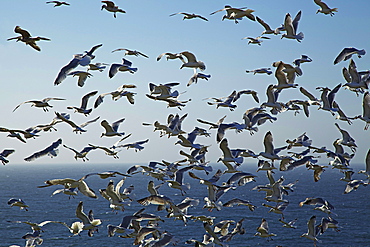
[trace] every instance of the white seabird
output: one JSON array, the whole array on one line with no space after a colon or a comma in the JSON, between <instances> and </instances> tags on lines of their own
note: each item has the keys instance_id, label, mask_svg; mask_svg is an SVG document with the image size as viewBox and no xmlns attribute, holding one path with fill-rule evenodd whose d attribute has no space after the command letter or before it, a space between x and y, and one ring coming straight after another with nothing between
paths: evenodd
<instances>
[{"instance_id":1,"label":"white seabird","mask_svg":"<svg viewBox=\"0 0 370 247\"><path fill-rule=\"evenodd\" d=\"M119 48L114 50L113 49L112 53L118 51L125 51L124 54L127 55L140 56L138 55L145 57L145 58L149 58L148 56L143 53L136 50L131 50L124 48Z\"/></svg>"},{"instance_id":2,"label":"white seabird","mask_svg":"<svg viewBox=\"0 0 370 247\"><path fill-rule=\"evenodd\" d=\"M33 48L38 51L41 51L40 47L36 44L36 41L44 40L49 41L51 40L48 38L42 37L36 36L38 37L32 37L30 33L28 31L21 28L19 27L21 26L16 26L14 30L15 33L18 33L22 35L20 36L15 37L11 38L8 38L7 41L16 39L17 43L19 41L23 42L27 45L29 45Z\"/></svg>"},{"instance_id":3,"label":"white seabird","mask_svg":"<svg viewBox=\"0 0 370 247\"><path fill-rule=\"evenodd\" d=\"M320 13L324 13L323 14L332 16L336 13L333 12L338 12L338 8L331 8L325 3L320 0L314 0L315 3L319 6L320 6L320 9L317 10L316 14Z\"/></svg>"},{"instance_id":4,"label":"white seabird","mask_svg":"<svg viewBox=\"0 0 370 247\"><path fill-rule=\"evenodd\" d=\"M124 132L118 132L118 128L121 123L126 119L124 118L123 118L116 121L111 124L108 123L107 120L103 120L101 123L101 126L105 129L105 133L103 133L102 132L101 137L105 136L109 137L116 136L123 136L124 134Z\"/></svg>"},{"instance_id":5,"label":"white seabird","mask_svg":"<svg viewBox=\"0 0 370 247\"><path fill-rule=\"evenodd\" d=\"M177 12L179 13L174 13L168 16L174 16L179 14L183 15L183 20L190 19L198 18L204 20L204 21L208 21L208 19L200 15L192 13L193 14L182 12Z\"/></svg>"},{"instance_id":6,"label":"white seabird","mask_svg":"<svg viewBox=\"0 0 370 247\"><path fill-rule=\"evenodd\" d=\"M205 64L201 61L197 60L194 54L188 51L185 51L180 53L181 54L187 58L187 62L182 64L183 65L179 68L181 69L185 67L194 68L198 68L202 71L204 71L206 68Z\"/></svg>"},{"instance_id":7,"label":"white seabird","mask_svg":"<svg viewBox=\"0 0 370 247\"><path fill-rule=\"evenodd\" d=\"M362 56L366 54L366 51L363 49L360 50L353 47L346 47L348 48L343 48L343 49L340 53L335 59L334 61L334 65L335 65L342 61L345 61L351 58L353 56L351 55L357 54L357 55L360 59L361 57Z\"/></svg>"},{"instance_id":8,"label":"white seabird","mask_svg":"<svg viewBox=\"0 0 370 247\"><path fill-rule=\"evenodd\" d=\"M95 122L101 117L99 116L94 119L88 121L79 125L78 125L69 119L70 118L69 114L65 114L56 112L55 113L57 117L57 118L64 122L65 122L70 125L73 129L73 132L76 132L76 135L79 131L80 135L82 132L86 132L86 130L82 129L84 127L90 124L91 123Z\"/></svg>"},{"instance_id":9,"label":"white seabird","mask_svg":"<svg viewBox=\"0 0 370 247\"><path fill-rule=\"evenodd\" d=\"M116 13L125 13L127 12L121 9L117 6L116 6L114 2L110 1L102 1L101 2L106 4L104 5L102 5L101 10L105 9L109 12L113 12L114 14L114 18L116 18Z\"/></svg>"},{"instance_id":10,"label":"white seabird","mask_svg":"<svg viewBox=\"0 0 370 247\"><path fill-rule=\"evenodd\" d=\"M119 71L123 72L127 71L133 74L139 69L135 68L132 68L132 62L129 61L123 58L122 59L122 64L119 64L115 63L111 64L109 71L109 78L113 78Z\"/></svg>"},{"instance_id":11,"label":"white seabird","mask_svg":"<svg viewBox=\"0 0 370 247\"><path fill-rule=\"evenodd\" d=\"M284 23L284 26L286 30L286 33L281 36L281 38L296 39L299 43L304 38L304 34L301 32L297 34L298 24L299 21L301 17L301 11L299 11L294 19L293 21L291 17L291 16L288 12L286 15Z\"/></svg>"},{"instance_id":12,"label":"white seabird","mask_svg":"<svg viewBox=\"0 0 370 247\"><path fill-rule=\"evenodd\" d=\"M36 152L30 156L29 156L23 159L26 161L32 161L46 155L50 156L52 158L57 156L59 151L57 150L58 146L62 143L62 139L61 138L59 139L51 144L51 145L40 151Z\"/></svg>"},{"instance_id":13,"label":"white seabird","mask_svg":"<svg viewBox=\"0 0 370 247\"><path fill-rule=\"evenodd\" d=\"M30 103L32 104L31 106L42 108L45 112L48 111L48 107L52 108L54 106L49 105L48 102L52 100L67 100L63 98L48 97L41 100L31 100L23 102L16 106L13 110L13 112L19 108L22 105L26 103Z\"/></svg>"},{"instance_id":14,"label":"white seabird","mask_svg":"<svg viewBox=\"0 0 370 247\"><path fill-rule=\"evenodd\" d=\"M76 112L84 114L86 116L90 114L92 110L92 108L88 109L86 109L87 107L88 99L89 101L90 97L94 96L99 92L97 91L93 91L83 96L81 100L81 104L80 107L68 106L67 109L74 109L75 111Z\"/></svg>"}]
</instances>

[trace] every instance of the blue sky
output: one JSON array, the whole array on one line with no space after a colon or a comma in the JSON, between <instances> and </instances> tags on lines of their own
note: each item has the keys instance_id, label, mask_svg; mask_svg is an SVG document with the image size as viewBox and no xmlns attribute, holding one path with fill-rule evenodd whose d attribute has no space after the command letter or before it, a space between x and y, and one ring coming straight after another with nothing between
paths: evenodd
<instances>
[{"instance_id":1,"label":"blue sky","mask_svg":"<svg viewBox=\"0 0 370 247\"><path fill-rule=\"evenodd\" d=\"M179 139L162 137L150 127L144 127L142 123L166 122L168 114L189 114L183 124L183 130L189 132L196 126L205 128L209 127L197 122L197 118L213 122L226 115L225 123L236 121L241 123L243 112L258 105L250 96L244 96L235 103L239 106L235 111L208 105L203 98L228 96L233 90L253 89L257 91L261 102L266 100L266 87L277 82L274 76L248 74L244 71L270 66L275 61L291 62L305 53L314 61L302 65L303 76L296 78L296 83L305 88L319 98L320 94L316 87L332 87L345 82L341 69L348 66L348 61L333 65L333 60L343 48L352 46L361 49L368 50L367 24L369 20L367 11L370 6L369 1L324 1L331 7L338 7L338 12L333 17L315 13L319 7L312 1L281 0L277 1L115 1L116 5L125 10L125 14L118 13L115 19L113 14L101 9L102 2L69 0L70 6L54 7L44 1L5 1L0 11L0 51L2 55L0 77L2 88L0 126L12 129L25 129L29 127L50 122L54 115L54 111L71 113L71 119L78 123L100 116L100 121L85 128L89 131L80 135L75 135L67 124L58 124L56 132L42 133L37 139L29 139L26 144L0 133L0 149L16 149L15 153L9 156L10 164L25 163L24 158L62 138L65 145L80 150L89 143L104 146L111 146L118 138L99 138L103 130L99 122L105 119L111 122L124 117L125 121L120 126L120 130L133 135L124 143L150 139L143 151L125 150L119 153L120 159L114 160L98 150L90 153L88 157L92 163L142 163L165 160L172 162L183 158L178 151L187 149L173 144ZM295 116L291 110L277 115L277 121L260 126L259 131L252 137L247 130L237 134L231 130L226 133L231 148L246 148L258 153L263 151L263 137L268 130L272 132L276 148L285 145L285 140L295 138L304 132L313 140L313 145L333 149L332 142L341 136L333 123L338 123L343 129L347 130L356 141L358 149L351 163L362 164L369 148L368 131L364 131L364 122L357 120L351 125L337 120L329 113L312 106L309 119L302 113ZM116 48L127 48L147 54L149 58L126 56L138 70L136 74L119 73L112 79L108 78L108 69L101 73L94 71L84 87L77 87L77 78L69 77L58 86L53 85L54 80L61 68L69 62L74 54L81 53L98 44L104 45L96 51L94 62L114 63L121 62L122 52L110 53ZM209 15L227 4L236 7L246 7L255 10L254 15L258 16L274 28L282 25L286 13L294 15L301 10L302 16L298 29L306 35L301 43L294 40L280 39L281 35L273 36L260 45L249 45L241 38L259 36L264 29L259 23L244 19L237 24L230 20L221 21L224 12ZM136 84L135 104L131 105L123 98L116 102L107 97L104 102L87 117L66 109L67 106L78 106L83 95L97 89L99 94L112 91L122 84ZM208 66L204 72L212 75L209 81L201 80L187 88L186 84L193 73L192 69L179 69L182 61L156 61L156 57L163 52L177 52L190 51ZM180 92L187 91L180 96L180 100L193 99L181 111L176 108L166 108L165 102L154 102L146 97L149 82L155 83L180 82L176 89ZM349 116L362 115L362 96L341 88L335 97L341 108ZM13 30L16 25L27 30L34 36L49 37L51 41L40 41L41 53L19 42L5 40L16 35ZM12 112L15 106L24 101L57 96L68 100L50 102L54 106L48 113L27 104ZM32 162L36 164L50 164L83 163L74 160L72 152L60 146L60 154L54 159L44 157ZM196 142L211 146L206 159L215 163L222 152L215 141L215 130L211 130L212 137L199 137ZM292 99L305 99L298 89L285 89L278 98L285 103ZM177 12L186 12L199 14L208 18L208 22L199 19L183 20L181 15L168 16ZM358 70L368 70L369 54L360 58L354 57ZM255 160L245 159L245 163L257 164ZM326 164L328 160L321 157L320 162ZM88 103L91 107L95 97ZM79 66L78 71L87 69Z\"/></svg>"}]
</instances>

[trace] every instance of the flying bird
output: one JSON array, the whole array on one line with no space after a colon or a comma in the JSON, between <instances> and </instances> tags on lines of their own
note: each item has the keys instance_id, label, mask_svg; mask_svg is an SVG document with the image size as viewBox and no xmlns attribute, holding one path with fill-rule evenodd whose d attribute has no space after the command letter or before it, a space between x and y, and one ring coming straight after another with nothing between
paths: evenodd
<instances>
[{"instance_id":1,"label":"flying bird","mask_svg":"<svg viewBox=\"0 0 370 247\"><path fill-rule=\"evenodd\" d=\"M35 43L38 41L43 40L50 41L50 39L48 38L42 37L36 36L38 37L32 37L30 33L28 31L21 28L19 27L21 26L16 26L14 30L15 33L18 33L22 35L20 36L18 36L6 39L9 40L7 41L16 39L17 43L19 41L23 42L27 45L31 46L33 48L38 51L41 51L41 48Z\"/></svg>"},{"instance_id":2,"label":"flying bird","mask_svg":"<svg viewBox=\"0 0 370 247\"><path fill-rule=\"evenodd\" d=\"M96 118L88 121L79 125L78 125L71 120L68 118L70 118L69 114L66 115L62 113L55 112L56 115L58 119L59 119L63 122L65 122L70 125L73 129L73 132L76 132L76 135L79 131L80 135L82 132L86 132L86 130L82 129L84 127L90 124L91 123L95 122L101 117L99 116Z\"/></svg>"},{"instance_id":3,"label":"flying bird","mask_svg":"<svg viewBox=\"0 0 370 247\"><path fill-rule=\"evenodd\" d=\"M299 11L293 21L292 17L288 12L286 15L284 23L284 26L286 30L286 33L281 36L281 38L296 39L299 43L304 38L304 34L302 32L298 33L297 32L298 27L298 23L301 17L301 11Z\"/></svg>"},{"instance_id":4,"label":"flying bird","mask_svg":"<svg viewBox=\"0 0 370 247\"><path fill-rule=\"evenodd\" d=\"M113 50L112 53L118 51L125 51L124 55L129 55L140 56L138 55L145 57L145 58L149 58L149 57L141 52L140 52L136 50L131 50L124 48L120 48Z\"/></svg>"},{"instance_id":5,"label":"flying bird","mask_svg":"<svg viewBox=\"0 0 370 247\"><path fill-rule=\"evenodd\" d=\"M125 13L127 12L121 9L117 6L116 6L114 2L110 1L101 1L102 3L106 3L102 5L101 10L105 9L109 12L113 12L114 14L114 18L116 18L116 13Z\"/></svg>"},{"instance_id":6,"label":"flying bird","mask_svg":"<svg viewBox=\"0 0 370 247\"><path fill-rule=\"evenodd\" d=\"M48 107L52 108L54 106L49 105L48 102L52 100L65 100L67 99L59 98L49 97L41 100L31 100L23 102L16 106L13 110L13 112L19 108L22 105L26 103L30 103L32 104L31 106L42 108L46 113L48 111Z\"/></svg>"},{"instance_id":7,"label":"flying bird","mask_svg":"<svg viewBox=\"0 0 370 247\"><path fill-rule=\"evenodd\" d=\"M335 65L342 61L345 61L351 58L353 56L351 55L357 54L358 58L362 58L360 57L366 54L366 51L363 49L360 50L353 47L346 47L348 48L343 48L343 49L335 59L334 61L334 65Z\"/></svg>"},{"instance_id":8,"label":"flying bird","mask_svg":"<svg viewBox=\"0 0 370 247\"><path fill-rule=\"evenodd\" d=\"M80 107L70 106L67 107L67 109L73 109L75 113L76 112L83 114L86 116L87 116L91 113L92 109L93 108L87 109L86 110L88 101L91 97L96 95L98 91L93 91L83 96L82 98Z\"/></svg>"},{"instance_id":9,"label":"flying bird","mask_svg":"<svg viewBox=\"0 0 370 247\"><path fill-rule=\"evenodd\" d=\"M314 0L314 2L321 8L317 10L316 14L320 13L324 13L323 14L332 16L336 13L333 12L338 12L338 8L331 8L325 3L320 0Z\"/></svg>"},{"instance_id":10,"label":"flying bird","mask_svg":"<svg viewBox=\"0 0 370 247\"><path fill-rule=\"evenodd\" d=\"M123 58L122 59L122 64L116 64L118 63L111 64L109 71L109 78L113 78L119 71L124 72L128 71L129 72L132 74L133 74L139 69L135 68L132 68L132 62L129 61Z\"/></svg>"},{"instance_id":11,"label":"flying bird","mask_svg":"<svg viewBox=\"0 0 370 247\"><path fill-rule=\"evenodd\" d=\"M62 139L58 139L58 140L52 143L51 145L40 151L36 152L30 156L25 158L24 160L29 162L44 156L47 155L51 157L52 158L57 156L59 152L57 148L62 143Z\"/></svg>"},{"instance_id":12,"label":"flying bird","mask_svg":"<svg viewBox=\"0 0 370 247\"><path fill-rule=\"evenodd\" d=\"M65 6L71 5L69 3L62 1L49 1L45 3L47 3L47 4L51 3L54 4L54 7L62 6L63 5L67 5Z\"/></svg>"},{"instance_id":13,"label":"flying bird","mask_svg":"<svg viewBox=\"0 0 370 247\"><path fill-rule=\"evenodd\" d=\"M103 120L101 123L101 126L105 129L105 133L103 133L102 132L101 137L105 136L109 137L116 136L123 136L124 134L124 132L118 132L118 128L121 123L126 119L124 118L123 118L116 121L111 124L108 123L107 120Z\"/></svg>"},{"instance_id":14,"label":"flying bird","mask_svg":"<svg viewBox=\"0 0 370 247\"><path fill-rule=\"evenodd\" d=\"M190 19L198 18L203 20L208 21L208 19L200 15L194 14L195 13L191 14L183 12L177 12L179 13L174 13L169 16L174 16L179 14L183 15L183 20Z\"/></svg>"}]
</instances>

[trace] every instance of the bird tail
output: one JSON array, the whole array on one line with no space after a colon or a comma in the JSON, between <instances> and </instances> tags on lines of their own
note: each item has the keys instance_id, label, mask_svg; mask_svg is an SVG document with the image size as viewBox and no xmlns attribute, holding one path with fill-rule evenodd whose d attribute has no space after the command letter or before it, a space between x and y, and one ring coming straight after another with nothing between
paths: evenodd
<instances>
[{"instance_id":1,"label":"bird tail","mask_svg":"<svg viewBox=\"0 0 370 247\"><path fill-rule=\"evenodd\" d=\"M300 41L304 38L304 35L301 31L300 33L296 35L296 39Z\"/></svg>"}]
</instances>

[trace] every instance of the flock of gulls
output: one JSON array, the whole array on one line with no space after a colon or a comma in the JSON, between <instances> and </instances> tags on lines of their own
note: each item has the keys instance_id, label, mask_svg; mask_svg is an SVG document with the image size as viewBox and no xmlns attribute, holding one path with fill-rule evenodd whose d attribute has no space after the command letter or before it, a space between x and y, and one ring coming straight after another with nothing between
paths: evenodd
<instances>
[{"instance_id":1,"label":"flock of gulls","mask_svg":"<svg viewBox=\"0 0 370 247\"><path fill-rule=\"evenodd\" d=\"M284 212L290 205L288 199L298 181L286 182L284 176L276 177L275 170L284 174L303 166L312 174L314 182L318 182L326 169L335 169L343 175L344 194L352 193L360 187L368 185L370 174L370 150L365 158L365 170L357 171L364 176L362 180L351 178L355 172L350 163L358 148L347 127L354 121L364 121L366 131L370 123L370 96L368 90L370 71L358 71L354 60L366 54L365 50L346 46L334 60L333 65L347 63L342 71L346 83L330 88L325 86L317 87L317 92L310 92L296 82L296 78L303 75L302 66L315 61L305 54L290 63L279 61L272 62L272 68L260 68L244 71L254 75L258 74L276 77L276 83L268 85L265 93L268 99L263 102L260 92L248 89L226 91L224 97L212 97L205 99L209 107L224 108L234 111L241 97L252 97L255 106L245 110L241 122L225 122L226 115L215 122L197 118L199 125L189 132L181 128L189 113L169 114L164 122L142 123L142 128L152 127L161 137L176 139L175 145L181 146L181 159L173 162L151 162L147 165L135 165L124 171L106 171L86 174L77 179L65 178L51 178L38 188L55 187L54 195L61 193L72 200L76 200L75 223L49 220L36 223L27 221L11 220L8 224L17 223L30 225L32 231L22 236L28 247L41 245L43 232L48 231L46 225L54 223L66 228L66 235L77 236L86 233L90 237L106 228L107 238L116 236L132 239L132 245L145 246L187 245L200 246L233 246L232 239L244 234L250 234L270 240L278 234L270 231L267 220L263 218L252 234L250 226L242 226L246 217L241 216L239 221L229 220L218 221L216 217L192 214L192 207L202 207L209 212L223 210L235 206L246 206L252 213L258 206L244 198L234 198L226 202L221 202L220 198L230 190L243 190L243 186L254 181L256 177L267 177L269 183L256 186L252 189L265 193L263 206L269 212L277 213L282 226L293 230L295 235L307 238L316 246L321 235L331 228L339 232L339 222L335 219L334 206L324 198L318 197L303 198L298 206L314 205L315 209L327 215L320 220L314 215L307 220L307 229L294 230L297 219L285 219ZM135 105L136 85L124 84L109 92L100 93L96 90L82 96L80 105L66 106L67 112L55 111L50 122L23 129L14 129L10 126L0 128L0 132L7 133L6 138L15 138L28 145L28 139L37 139L54 131L61 125L69 125L74 133L86 135L88 124L101 124L101 138L112 138L112 146L101 146L89 143L80 151L64 144L64 139L60 138L44 148L24 158L28 162L33 162L46 156L57 159L59 148L69 149L76 160L89 161L88 154L92 152L103 152L115 159L119 159L119 152L126 149L143 150L149 139L132 142L125 141L132 135L122 131L120 125L126 120L121 115L111 122L99 116L78 124L73 120L75 115L80 114L87 117L99 107L108 95L114 102L125 97L129 104ZM332 117L338 130L338 138L333 141L333 148L315 146L306 132L276 147L271 130L266 132L263 140L264 150L259 152L234 147L227 137L229 131L256 133L262 125L272 124L285 112L292 111L296 114L302 111L308 119L312 108L328 112L328 117ZM133 56L143 59L152 59L142 52L125 48L117 48L111 52L123 52L122 62L112 63L96 62L101 43L80 54L76 54L60 68L55 68L54 86L62 87L64 79L77 77L77 86L82 88L95 73L107 73L107 78L112 78L122 73L136 74L138 70L128 58ZM272 38L267 35L278 35L282 38L304 43L304 33L297 28L303 14L300 10L293 18L290 13L286 14L282 25L274 30L250 8L238 8L227 6L209 14L225 13L221 20L230 20L236 23L243 21L255 21L261 25L262 33L257 37L245 37L249 44L259 44ZM149 83L147 97L160 107L162 100L168 108L183 109L192 99L179 99L185 93L177 91L178 81L159 84ZM178 69L188 68L194 71L186 86L198 83L198 79L211 80L211 75L202 73L206 68L205 62L201 61L190 51L163 52L156 57L156 62L164 58L169 62L176 61L182 65ZM179 220L184 228L192 220L200 222L199 230L204 232L204 239L190 238L183 243L179 242L174 234L168 231L162 231L160 226L170 219ZM93 209L84 209L84 197L95 199L99 197L107 200L107 209L115 212L118 217L122 217L122 223L103 225L104 219L94 219ZM363 98L362 114L350 117L343 112L335 98L337 92L344 89ZM49 37L31 36L30 32L17 25L13 31L19 36L8 38L29 46L37 51L41 51L39 41L50 41ZM29 104L43 112L49 112L52 107L70 101L57 97L49 97L39 100L28 100L20 103L13 109L14 115L19 107ZM147 196L136 200L131 197L137 188L133 186L123 187L126 180L142 175L152 178L147 185ZM195 179L209 192L204 197L204 206L200 200L192 198L190 184L186 181ZM217 161L224 164L223 169L215 170L206 157L210 148L219 149L221 155ZM113 17L127 12L111 1L102 1L101 9L113 13ZM10 198L8 206L31 212L33 207L21 198ZM278 100L279 94L298 89L302 97L284 102ZM88 178L94 176L107 180L107 187L96 192ZM17 151L8 147L0 153L0 159L3 165L10 165L11 157ZM323 1L313 0L320 8L316 12L332 16L339 10L328 7ZM181 14L184 21L197 18L203 21L209 21L206 17L196 14L179 12L168 15L174 18ZM243 172L243 164L246 160L257 163L256 173ZM196 141L200 137L215 138L219 146L213 147ZM132 204L140 204L143 208L128 216L124 210ZM162 195L160 187L166 185L173 189L173 194ZM329 165L319 165L319 155L330 158ZM70 6L68 2L48 1L56 7ZM147 213L152 206L156 206L156 213ZM116 184L114 177L122 177ZM164 220L163 211L168 219Z\"/></svg>"}]
</instances>

